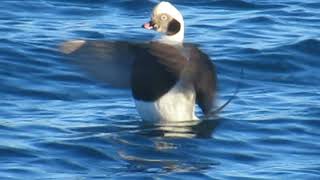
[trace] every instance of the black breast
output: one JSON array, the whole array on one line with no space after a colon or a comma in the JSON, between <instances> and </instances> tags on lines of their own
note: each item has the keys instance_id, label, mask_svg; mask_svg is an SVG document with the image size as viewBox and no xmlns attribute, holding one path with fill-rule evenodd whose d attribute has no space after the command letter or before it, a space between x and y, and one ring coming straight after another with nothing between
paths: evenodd
<instances>
[{"instance_id":1,"label":"black breast","mask_svg":"<svg viewBox=\"0 0 320 180\"><path fill-rule=\"evenodd\" d=\"M131 79L132 92L135 99L145 101L154 101L156 100L166 93L176 84L180 77L181 72L183 69L187 61L185 57L181 55L179 49L169 45L153 42L147 46L136 48L136 58L133 65Z\"/></svg>"}]
</instances>

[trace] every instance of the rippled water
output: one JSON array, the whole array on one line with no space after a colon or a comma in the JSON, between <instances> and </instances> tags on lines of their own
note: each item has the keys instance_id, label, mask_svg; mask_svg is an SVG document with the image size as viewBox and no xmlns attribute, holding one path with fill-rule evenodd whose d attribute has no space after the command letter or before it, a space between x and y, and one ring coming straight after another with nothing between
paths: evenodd
<instances>
[{"instance_id":1,"label":"rippled water","mask_svg":"<svg viewBox=\"0 0 320 180\"><path fill-rule=\"evenodd\" d=\"M215 118L195 124L188 122L181 124L171 124L165 127L159 125L149 126L142 123L135 109L130 92L112 88L94 81L79 70L66 63L57 50L59 44L67 39L148 40L155 34L139 28L148 19L151 9L157 1L127 0L112 1L102 0L70 0L66 1L52 0L3 0L0 6L0 98L0 179L143 179L320 179L320 51L320 2L316 0L299 1L295 0L205 0L193 1L181 0L171 1L184 13L186 24L186 41L196 43L212 58L218 69L219 83L219 104L225 102L233 93L239 82L240 90L235 99Z\"/></svg>"}]
</instances>

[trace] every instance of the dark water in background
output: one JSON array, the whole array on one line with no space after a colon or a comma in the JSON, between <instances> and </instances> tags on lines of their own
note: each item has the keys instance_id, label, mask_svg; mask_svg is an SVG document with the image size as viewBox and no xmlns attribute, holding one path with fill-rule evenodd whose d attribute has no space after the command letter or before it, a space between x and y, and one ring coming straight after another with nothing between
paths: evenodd
<instances>
[{"instance_id":1,"label":"dark water in background","mask_svg":"<svg viewBox=\"0 0 320 180\"><path fill-rule=\"evenodd\" d=\"M194 1L180 0L172 1L184 13L186 24L186 41L200 44L201 48L210 55L217 67L219 79L219 104L223 103L232 95L237 83L241 81L241 88L236 99L221 112L217 118L194 125L173 124L168 127L155 126L151 127L143 125L136 111L129 92L111 88L93 81L63 60L56 49L58 44L69 39L89 38L94 39L149 40L155 34L139 28L147 20L155 1L129 0L110 1L102 0L91 1L87 0L27 0L21 1L5 0L0 2L0 143L0 179L143 179L320 179L320 18L320 2L316 0L299 1L295 0L245 0L204 0ZM176 136L187 136L192 138L175 137L171 138L161 136L161 128ZM241 78L241 67L245 69Z\"/></svg>"}]
</instances>

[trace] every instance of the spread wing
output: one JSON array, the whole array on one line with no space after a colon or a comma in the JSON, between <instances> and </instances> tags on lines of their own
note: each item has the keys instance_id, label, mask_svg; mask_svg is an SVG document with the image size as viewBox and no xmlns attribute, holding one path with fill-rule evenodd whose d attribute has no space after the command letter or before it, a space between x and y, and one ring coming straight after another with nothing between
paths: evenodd
<instances>
[{"instance_id":1,"label":"spread wing","mask_svg":"<svg viewBox=\"0 0 320 180\"><path fill-rule=\"evenodd\" d=\"M133 50L134 44L130 44L126 42L113 42L90 40L74 40L66 42L60 47L60 51L67 55L67 57L71 58L73 63L85 70L88 74L92 76L98 80L119 88L127 88L131 87L131 75L132 65L136 55Z\"/></svg>"},{"instance_id":2,"label":"spread wing","mask_svg":"<svg viewBox=\"0 0 320 180\"><path fill-rule=\"evenodd\" d=\"M164 89L170 89L171 85L179 78L180 73L187 61L185 57L181 55L179 49L169 45L156 42L144 43L115 42L92 40L75 40L66 42L60 47L60 51L64 53L67 57L71 58L71 62L75 64L96 79L114 87L123 88L134 88L132 82L132 81L139 85L140 88L149 89L153 87L156 92L157 88ZM166 83L170 80L171 84ZM131 77L133 73L135 77Z\"/></svg>"}]
</instances>

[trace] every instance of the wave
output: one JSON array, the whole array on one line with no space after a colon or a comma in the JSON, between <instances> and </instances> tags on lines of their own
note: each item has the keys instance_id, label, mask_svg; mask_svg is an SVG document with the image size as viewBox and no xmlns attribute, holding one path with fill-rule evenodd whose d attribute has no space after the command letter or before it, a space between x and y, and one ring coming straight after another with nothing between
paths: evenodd
<instances>
[{"instance_id":1,"label":"wave","mask_svg":"<svg viewBox=\"0 0 320 180\"><path fill-rule=\"evenodd\" d=\"M283 48L291 50L300 52L306 54L317 56L318 59L320 56L320 40L316 39L305 39L300 41L299 41L292 44L286 46L280 47L280 49L284 49Z\"/></svg>"},{"instance_id":2,"label":"wave","mask_svg":"<svg viewBox=\"0 0 320 180\"><path fill-rule=\"evenodd\" d=\"M222 78L230 78L235 81L242 80L234 74L242 67L244 70L246 80L257 80L256 84L263 81L265 83L272 83L277 82L285 84L310 86L315 87L320 81L320 77L315 75L319 71L320 63L319 59L320 55L320 41L316 39L304 39L288 45L284 45L268 49L240 48L233 54L237 54L237 56L234 55L228 59L225 59L217 62L218 66L220 69Z\"/></svg>"},{"instance_id":3,"label":"wave","mask_svg":"<svg viewBox=\"0 0 320 180\"><path fill-rule=\"evenodd\" d=\"M237 23L245 23L258 25L265 24L274 24L279 23L274 20L276 19L266 16L257 16L255 17L248 17L250 18L246 17L245 19L242 19L236 22Z\"/></svg>"},{"instance_id":4,"label":"wave","mask_svg":"<svg viewBox=\"0 0 320 180\"><path fill-rule=\"evenodd\" d=\"M230 9L266 9L281 8L285 7L284 5L273 3L272 4L268 3L258 3L251 1L251 2L243 0L202 0L196 1L180 0L176 0L171 2L178 4L188 5L197 6L217 7L221 7Z\"/></svg>"}]
</instances>

